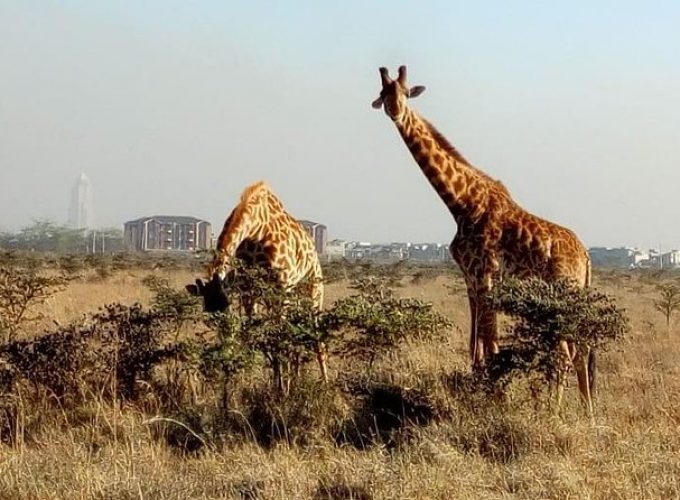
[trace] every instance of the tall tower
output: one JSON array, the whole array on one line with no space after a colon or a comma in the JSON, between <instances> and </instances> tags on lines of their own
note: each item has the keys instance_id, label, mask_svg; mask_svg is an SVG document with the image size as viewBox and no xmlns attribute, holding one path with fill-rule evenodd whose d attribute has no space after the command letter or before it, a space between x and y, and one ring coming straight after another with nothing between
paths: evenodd
<instances>
[{"instance_id":1,"label":"tall tower","mask_svg":"<svg viewBox=\"0 0 680 500\"><path fill-rule=\"evenodd\" d=\"M72 188L68 219L68 225L76 229L85 229L92 228L94 223L93 195L91 182L85 173L81 173L78 179Z\"/></svg>"}]
</instances>

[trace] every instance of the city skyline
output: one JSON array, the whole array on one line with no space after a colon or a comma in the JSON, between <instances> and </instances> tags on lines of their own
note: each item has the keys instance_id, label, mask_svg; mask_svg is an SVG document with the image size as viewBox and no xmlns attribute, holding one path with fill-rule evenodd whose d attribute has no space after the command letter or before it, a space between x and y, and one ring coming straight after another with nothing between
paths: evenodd
<instances>
[{"instance_id":1,"label":"city skyline","mask_svg":"<svg viewBox=\"0 0 680 500\"><path fill-rule=\"evenodd\" d=\"M354 235L337 235L321 221L314 221L307 219L300 219L301 221L324 226L328 229L327 242L338 241L357 243L367 243L375 245L387 245L399 243L418 244L430 244L449 245L451 240L439 240L433 237L415 238L400 236L390 239L383 239L372 237L358 237ZM660 253L679 250L680 245L665 247L661 245L639 245L623 242L624 243L585 245L589 249L631 249L643 251L652 251ZM213 221L200 217L192 213L187 214L158 212L153 215L140 215L134 218L175 217L187 217L205 220L214 228L221 228L225 220ZM77 229L92 229L96 230L115 229L123 230L125 225L131 221L123 221L119 224L103 225L95 225L83 227ZM9 232L18 231L32 224L0 227L0 232L5 231ZM36 218L33 222L42 220L58 224L60 222L49 218ZM69 227L76 228L72 223L69 215L65 224ZM219 229L217 233L213 232L213 238L219 234ZM74 193L77 186L77 181L73 191Z\"/></svg>"}]
</instances>

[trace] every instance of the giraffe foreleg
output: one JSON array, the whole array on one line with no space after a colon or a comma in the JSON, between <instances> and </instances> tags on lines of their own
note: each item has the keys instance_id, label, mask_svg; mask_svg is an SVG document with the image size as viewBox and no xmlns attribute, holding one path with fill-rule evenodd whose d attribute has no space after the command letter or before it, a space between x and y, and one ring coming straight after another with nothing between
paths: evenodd
<instances>
[{"instance_id":1,"label":"giraffe foreleg","mask_svg":"<svg viewBox=\"0 0 680 500\"><path fill-rule=\"evenodd\" d=\"M488 296L492 287L491 275L485 275L481 278L473 282L468 291L470 304L471 320L470 352L473 368L478 368L482 366L486 357L490 354L497 354L499 350L498 334L497 315L490 302Z\"/></svg>"},{"instance_id":2,"label":"giraffe foreleg","mask_svg":"<svg viewBox=\"0 0 680 500\"><path fill-rule=\"evenodd\" d=\"M316 263L311 281L311 293L310 293L315 311L320 312L323 310L324 288L322 272L319 262ZM327 364L328 354L326 346L324 342L321 341L316 344L316 351L317 359L321 373L322 379L324 383L328 383L328 371Z\"/></svg>"},{"instance_id":3,"label":"giraffe foreleg","mask_svg":"<svg viewBox=\"0 0 680 500\"><path fill-rule=\"evenodd\" d=\"M470 325L469 348L470 357L473 369L480 367L482 365L484 358L484 344L479 329L479 313L478 300L474 290L469 290L468 294L470 314Z\"/></svg>"}]
</instances>

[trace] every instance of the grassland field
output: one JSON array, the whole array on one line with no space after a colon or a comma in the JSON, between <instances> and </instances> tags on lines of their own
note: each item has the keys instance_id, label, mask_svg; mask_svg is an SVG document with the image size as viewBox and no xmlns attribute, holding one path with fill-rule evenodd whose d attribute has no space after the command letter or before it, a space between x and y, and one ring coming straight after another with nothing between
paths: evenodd
<instances>
[{"instance_id":1,"label":"grassland field","mask_svg":"<svg viewBox=\"0 0 680 500\"><path fill-rule=\"evenodd\" d=\"M600 355L595 425L591 424L579 405L575 379L571 376L565 402L558 415L521 385L513 388L504 404L457 395L449 375L470 371L467 351L468 307L461 278L449 271L428 279L403 276L397 294L429 301L455 325L442 342L408 342L389 358L378 361L374 369L382 379L405 392L418 390L441 409L440 416L400 429L396 440L359 447L336 441L322 432L299 443L283 440L264 445L256 439L216 439L196 453L188 453L168 444L168 429L183 424L192 429L196 424L152 402L119 402L93 396L79 408L60 409L46 394L42 400L26 400L15 419L22 438L0 444L0 498L122 498L253 498L274 499L339 498L469 499L475 498L633 499L680 498L680 319L668 326L654 305L660 282L680 282L675 275L646 272L595 271L593 286L615 297L630 318L632 330L621 344ZM179 290L199 274L189 269L128 269L98 275L88 270L41 306L45 319L23 335L36 335L58 323L64 325L110 302L149 304L152 294L141 282L149 273L165 278ZM351 362L330 357L331 386L354 369ZM345 278L326 285L326 304L351 293ZM347 402L334 396L320 401L345 417L352 411ZM308 374L311 398L321 390L314 385L315 366L309 365ZM263 372L243 384L263 385ZM177 424L165 422L161 433L158 422L165 417L177 420ZM200 394L192 412L202 409Z\"/></svg>"}]
</instances>

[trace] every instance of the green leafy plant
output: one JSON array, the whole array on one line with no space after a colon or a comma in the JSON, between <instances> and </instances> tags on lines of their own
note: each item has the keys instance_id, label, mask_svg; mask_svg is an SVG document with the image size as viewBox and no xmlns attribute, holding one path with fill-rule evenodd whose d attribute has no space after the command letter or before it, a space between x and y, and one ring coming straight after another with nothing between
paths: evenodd
<instances>
[{"instance_id":1,"label":"green leafy plant","mask_svg":"<svg viewBox=\"0 0 680 500\"><path fill-rule=\"evenodd\" d=\"M617 307L613 299L605 294L589 289L578 288L566 280L547 282L536 278L526 280L506 279L493 290L490 300L497 310L510 316L514 321L509 327L509 344L496 356L491 359L487 367L487 372L492 382L506 384L516 375L537 375L549 382L554 382L563 367L563 362L558 347L562 340L581 348L604 350L609 344L619 341L629 329L629 322L623 310Z\"/></svg>"},{"instance_id":2,"label":"green leafy plant","mask_svg":"<svg viewBox=\"0 0 680 500\"><path fill-rule=\"evenodd\" d=\"M206 315L205 322L209 330L199 334L199 342L193 344L192 353L199 369L204 378L220 385L222 409L227 409L229 405L232 383L237 375L246 371L254 366L256 354L250 347L244 336L245 331L242 327L241 319L237 316L228 312L211 315ZM212 340L207 339L207 334L214 334Z\"/></svg>"},{"instance_id":3,"label":"green leafy plant","mask_svg":"<svg viewBox=\"0 0 680 500\"><path fill-rule=\"evenodd\" d=\"M324 315L323 322L327 330L339 330L344 327L342 341L338 343L338 351L347 356L355 356L367 361L370 368L376 358L389 352L402 342L411 339L423 339L434 338L442 333L444 328L451 326L449 321L433 309L432 304L411 298L397 298L392 289L387 286L386 280L371 277L357 280L350 286L358 292L340 300Z\"/></svg>"},{"instance_id":4,"label":"green leafy plant","mask_svg":"<svg viewBox=\"0 0 680 500\"><path fill-rule=\"evenodd\" d=\"M191 322L195 322L201 315L200 302L196 297L186 293L184 290L178 290L171 287L167 279L158 277L154 275L147 275L141 282L154 293L151 302L151 308L170 323L175 334L179 333L183 326Z\"/></svg>"},{"instance_id":5,"label":"green leafy plant","mask_svg":"<svg viewBox=\"0 0 680 500\"><path fill-rule=\"evenodd\" d=\"M306 290L310 283L303 283L291 290L283 290L273 277L270 270L261 268L240 266L236 267L229 285L230 302L242 304L241 310L250 310L252 314L247 314L241 317L243 333L241 337L247 348L261 355L272 372L275 385L280 392L287 392L291 381L297 374L301 365L313 360L322 343L328 339L330 331L320 328L319 314Z\"/></svg>"}]
</instances>

